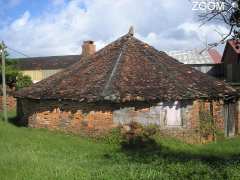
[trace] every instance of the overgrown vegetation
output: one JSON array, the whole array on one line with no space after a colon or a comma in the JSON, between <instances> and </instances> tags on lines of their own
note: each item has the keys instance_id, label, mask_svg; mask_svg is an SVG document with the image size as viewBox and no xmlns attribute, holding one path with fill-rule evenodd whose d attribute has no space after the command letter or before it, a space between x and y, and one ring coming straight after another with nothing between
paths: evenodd
<instances>
[{"instance_id":1,"label":"overgrown vegetation","mask_svg":"<svg viewBox=\"0 0 240 180\"><path fill-rule=\"evenodd\" d=\"M240 179L240 138L236 138L212 143L205 145L190 145L172 139L154 138L158 146L154 148L146 150L141 148L137 148L133 151L124 150L116 144L106 143L77 136L64 134L41 129L21 128L0 121L0 179L3 180L29 179L33 180L40 179L54 179L58 180L77 179L136 179L191 179ZM14 113L10 113L12 118Z\"/></svg>"},{"instance_id":2,"label":"overgrown vegetation","mask_svg":"<svg viewBox=\"0 0 240 180\"><path fill-rule=\"evenodd\" d=\"M130 124L126 125L123 126L122 130L121 143L120 143L123 149L131 150L140 149L138 148L145 149L151 149L156 147L157 145L157 144L153 136L157 133L158 129L156 126L147 126L145 127L140 124L135 122L131 122Z\"/></svg>"},{"instance_id":3,"label":"overgrown vegetation","mask_svg":"<svg viewBox=\"0 0 240 180\"><path fill-rule=\"evenodd\" d=\"M21 73L19 73L16 80L16 89L18 90L24 87L27 87L31 85L32 83L32 81L30 76L24 75Z\"/></svg>"},{"instance_id":4,"label":"overgrown vegetation","mask_svg":"<svg viewBox=\"0 0 240 180\"><path fill-rule=\"evenodd\" d=\"M158 128L157 127L153 125L147 126L143 126L140 124L136 122L131 122L131 123L112 129L109 133L105 135L102 139L105 143L113 145L118 145L124 150L133 150L141 148L142 149L154 148L157 143L156 142L154 138L154 135L158 132Z\"/></svg>"},{"instance_id":5,"label":"overgrown vegetation","mask_svg":"<svg viewBox=\"0 0 240 180\"><path fill-rule=\"evenodd\" d=\"M32 84L31 76L23 75L17 67L17 61L9 58L7 52L6 54L6 82L7 86L11 89L19 89L25 87L26 87ZM0 73L2 73L2 68L0 63ZM0 84L2 84L2 78L0 75Z\"/></svg>"},{"instance_id":6,"label":"overgrown vegetation","mask_svg":"<svg viewBox=\"0 0 240 180\"><path fill-rule=\"evenodd\" d=\"M216 133L217 131L213 117L210 111L209 111L204 108L204 104L201 104L200 109L199 115L200 127L200 133L201 137L207 140L212 140L216 139Z\"/></svg>"},{"instance_id":7,"label":"overgrown vegetation","mask_svg":"<svg viewBox=\"0 0 240 180\"><path fill-rule=\"evenodd\" d=\"M214 136L216 131L216 126L215 128L214 120L211 114L207 111L202 110L199 112L200 122L200 133L202 137L207 138L210 136Z\"/></svg>"}]
</instances>

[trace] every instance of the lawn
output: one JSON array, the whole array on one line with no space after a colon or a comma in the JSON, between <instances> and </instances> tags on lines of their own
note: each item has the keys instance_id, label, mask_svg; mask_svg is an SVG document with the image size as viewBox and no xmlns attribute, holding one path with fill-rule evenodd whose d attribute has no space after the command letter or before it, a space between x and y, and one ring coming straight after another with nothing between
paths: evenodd
<instances>
[{"instance_id":1,"label":"lawn","mask_svg":"<svg viewBox=\"0 0 240 180\"><path fill-rule=\"evenodd\" d=\"M240 179L240 138L231 139L205 145L189 145L170 139L162 139L158 141L159 147L150 151L137 150L133 151L123 151L119 146L77 136L64 134L41 129L34 129L19 127L0 121L0 180L8 179L12 180L17 179L32 180L39 179L55 179L59 180L64 179L132 179L224 179Z\"/></svg>"}]
</instances>

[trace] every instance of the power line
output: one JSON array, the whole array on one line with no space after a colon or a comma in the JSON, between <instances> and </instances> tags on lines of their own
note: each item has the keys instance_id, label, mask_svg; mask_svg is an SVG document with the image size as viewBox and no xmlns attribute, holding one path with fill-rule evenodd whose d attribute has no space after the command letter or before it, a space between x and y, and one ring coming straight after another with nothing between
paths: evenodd
<instances>
[{"instance_id":1,"label":"power line","mask_svg":"<svg viewBox=\"0 0 240 180\"><path fill-rule=\"evenodd\" d=\"M27 55L26 54L12 48L8 46L7 48L10 50L22 55L29 58L31 57Z\"/></svg>"}]
</instances>

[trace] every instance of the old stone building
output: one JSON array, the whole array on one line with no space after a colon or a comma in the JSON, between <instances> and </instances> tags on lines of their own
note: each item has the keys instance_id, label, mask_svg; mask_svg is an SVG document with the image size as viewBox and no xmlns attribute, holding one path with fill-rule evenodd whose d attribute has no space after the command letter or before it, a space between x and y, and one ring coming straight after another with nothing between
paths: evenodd
<instances>
[{"instance_id":1,"label":"old stone building","mask_svg":"<svg viewBox=\"0 0 240 180\"><path fill-rule=\"evenodd\" d=\"M198 142L200 137L199 132L201 121L199 114L203 111L211 114L217 129L223 132L228 136L232 136L238 133L239 126L238 117L238 112L237 93L235 89L221 81L207 75L179 62L165 53L157 50L145 43L135 38L131 32L116 40L94 54L90 56L83 57L80 61L60 72L29 87L22 89L16 93L18 114L22 122L30 127L39 128L46 128L71 132L79 134L98 134L103 133L116 126L134 121L138 122L145 125L153 124L158 125L162 133L184 139L189 142Z\"/></svg>"},{"instance_id":2,"label":"old stone building","mask_svg":"<svg viewBox=\"0 0 240 180\"><path fill-rule=\"evenodd\" d=\"M56 56L42 57L22 58L17 59L17 68L25 75L26 75L30 76L34 84L56 73L61 71L71 65L75 63L81 59L81 55L67 55L65 56Z\"/></svg>"}]
</instances>

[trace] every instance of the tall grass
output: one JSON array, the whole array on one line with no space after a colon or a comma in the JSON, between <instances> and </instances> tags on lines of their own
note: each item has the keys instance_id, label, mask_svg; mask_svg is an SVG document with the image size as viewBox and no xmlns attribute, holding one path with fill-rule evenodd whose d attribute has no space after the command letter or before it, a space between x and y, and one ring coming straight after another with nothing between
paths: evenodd
<instances>
[{"instance_id":1,"label":"tall grass","mask_svg":"<svg viewBox=\"0 0 240 180\"><path fill-rule=\"evenodd\" d=\"M133 179L240 179L240 138L231 139L205 145L191 145L183 143L173 139L158 139L159 144L158 148L149 150L138 149L133 151L124 151L118 146L72 135L55 132L51 132L43 129L33 129L22 127L17 127L11 124L0 121L0 180L9 179L25 179L30 180L41 179L55 179L59 180L64 179Z\"/></svg>"}]
</instances>

